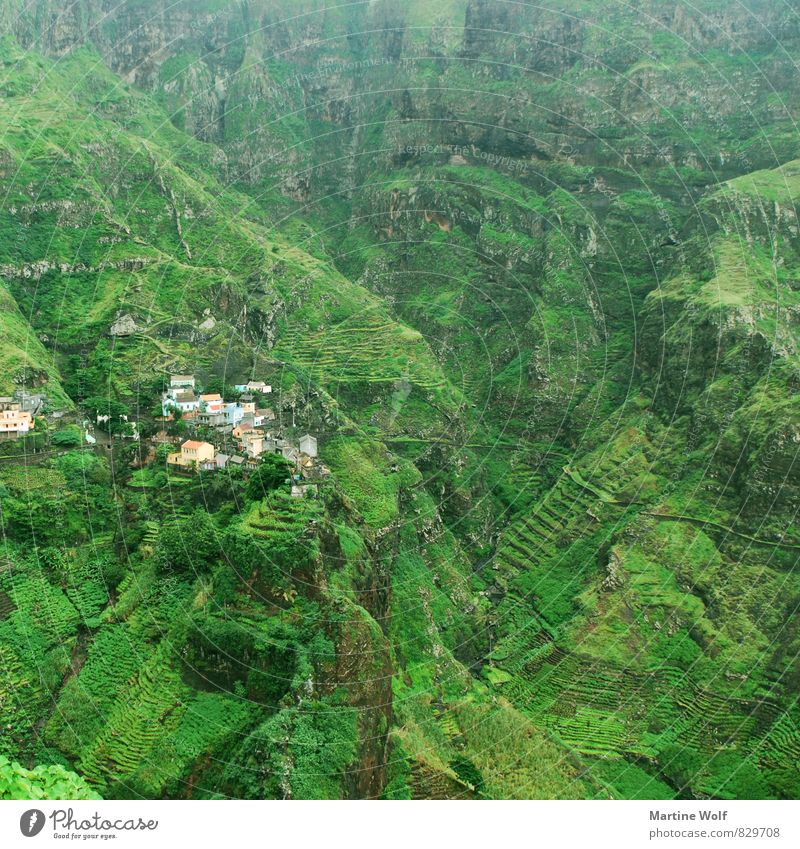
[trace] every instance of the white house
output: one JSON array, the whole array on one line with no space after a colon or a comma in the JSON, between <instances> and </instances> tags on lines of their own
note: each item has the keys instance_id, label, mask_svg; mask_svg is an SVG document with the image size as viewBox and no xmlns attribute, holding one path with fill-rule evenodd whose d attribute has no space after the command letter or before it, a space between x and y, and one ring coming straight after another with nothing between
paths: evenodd
<instances>
[{"instance_id":1,"label":"white house","mask_svg":"<svg viewBox=\"0 0 800 849\"><path fill-rule=\"evenodd\" d=\"M234 387L235 391L239 393L252 392L257 392L263 394L270 394L272 391L272 387L264 382L252 380L245 384L236 384Z\"/></svg>"},{"instance_id":2,"label":"white house","mask_svg":"<svg viewBox=\"0 0 800 849\"><path fill-rule=\"evenodd\" d=\"M275 420L276 416L273 410L266 408L262 408L260 409L256 409L253 413L253 421L256 426L262 425L266 422Z\"/></svg>"},{"instance_id":3,"label":"white house","mask_svg":"<svg viewBox=\"0 0 800 849\"><path fill-rule=\"evenodd\" d=\"M259 392L262 394L270 394L272 391L272 387L262 381L252 381L252 380L248 382L246 389L252 392Z\"/></svg>"},{"instance_id":4,"label":"white house","mask_svg":"<svg viewBox=\"0 0 800 849\"><path fill-rule=\"evenodd\" d=\"M200 404L193 390L173 389L162 399L162 415L169 416L172 410L177 409L184 413L198 411Z\"/></svg>"},{"instance_id":5,"label":"white house","mask_svg":"<svg viewBox=\"0 0 800 849\"><path fill-rule=\"evenodd\" d=\"M193 375L171 375L170 380L170 390L183 389L195 389L195 379Z\"/></svg>"},{"instance_id":6,"label":"white house","mask_svg":"<svg viewBox=\"0 0 800 849\"><path fill-rule=\"evenodd\" d=\"M226 418L226 423L235 428L243 419L245 415L245 410L244 406L233 402L225 403L223 410Z\"/></svg>"}]
</instances>

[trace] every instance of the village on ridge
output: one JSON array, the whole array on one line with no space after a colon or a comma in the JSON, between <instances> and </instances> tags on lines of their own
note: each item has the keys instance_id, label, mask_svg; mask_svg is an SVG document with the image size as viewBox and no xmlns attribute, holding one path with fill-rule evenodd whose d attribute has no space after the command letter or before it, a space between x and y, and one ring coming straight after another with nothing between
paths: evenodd
<instances>
[{"instance_id":1,"label":"village on ridge","mask_svg":"<svg viewBox=\"0 0 800 849\"><path fill-rule=\"evenodd\" d=\"M255 380L233 386L238 396L237 401L226 401L220 393L198 394L195 375L171 375L169 386L162 396L162 423L168 423L178 418L190 425L202 426L219 434L220 440L233 441L238 453L224 453L210 440L186 439L175 452L169 453L166 461L169 469L180 473L221 470L231 466L240 466L248 470L256 467L265 454L279 454L293 466L292 495L299 497L316 492L315 483L331 473L319 459L317 437L307 433L294 440L283 436L280 432L266 429L277 419L274 410L263 405L272 393L271 385ZM162 430L154 438L154 442L165 441L167 434Z\"/></svg>"},{"instance_id":2,"label":"village on ridge","mask_svg":"<svg viewBox=\"0 0 800 849\"><path fill-rule=\"evenodd\" d=\"M160 400L160 414L154 417L158 429L150 439L150 456L155 458L155 449L162 445L174 449L166 454L166 470L174 474L185 475L239 468L246 475L257 467L268 454L280 455L291 468L291 495L297 497L317 494L317 483L331 474L319 457L317 436L307 433L293 438L294 427L285 430L278 424L275 410L268 405L273 387L263 381L252 380L234 385L235 400L227 400L219 393L201 393L196 377L191 374L172 374ZM13 438L25 437L36 432L36 417L44 409L46 396L19 391L13 396L0 396L0 437ZM85 420L83 431L86 446L96 446L101 435ZM139 422L125 420L126 432L117 436L139 440ZM109 424L109 417L97 410L94 421L102 433ZM182 441L169 428L181 421L190 435Z\"/></svg>"}]
</instances>

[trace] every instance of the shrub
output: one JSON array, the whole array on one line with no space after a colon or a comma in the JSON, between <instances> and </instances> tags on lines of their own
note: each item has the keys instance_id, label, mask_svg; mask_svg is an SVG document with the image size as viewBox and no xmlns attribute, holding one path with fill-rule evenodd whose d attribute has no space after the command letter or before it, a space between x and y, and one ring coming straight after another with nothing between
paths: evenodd
<instances>
[{"instance_id":1,"label":"shrub","mask_svg":"<svg viewBox=\"0 0 800 849\"><path fill-rule=\"evenodd\" d=\"M254 501L262 500L269 492L274 491L283 487L287 479L291 477L291 464L281 456L274 454L266 454L261 463L251 475L247 484L246 494L249 500Z\"/></svg>"},{"instance_id":2,"label":"shrub","mask_svg":"<svg viewBox=\"0 0 800 849\"><path fill-rule=\"evenodd\" d=\"M155 555L160 571L183 572L194 572L203 571L222 555L216 527L208 514L202 510L196 510L185 518L179 517L165 523L159 533Z\"/></svg>"},{"instance_id":3,"label":"shrub","mask_svg":"<svg viewBox=\"0 0 800 849\"><path fill-rule=\"evenodd\" d=\"M16 762L12 762L6 757L0 754L0 800L96 800L101 799L79 775L59 765L40 765L31 770L26 769Z\"/></svg>"},{"instance_id":4,"label":"shrub","mask_svg":"<svg viewBox=\"0 0 800 849\"><path fill-rule=\"evenodd\" d=\"M51 439L52 445L60 447L77 447L81 445L82 439L82 431L75 425L68 425L67 427L53 434Z\"/></svg>"}]
</instances>

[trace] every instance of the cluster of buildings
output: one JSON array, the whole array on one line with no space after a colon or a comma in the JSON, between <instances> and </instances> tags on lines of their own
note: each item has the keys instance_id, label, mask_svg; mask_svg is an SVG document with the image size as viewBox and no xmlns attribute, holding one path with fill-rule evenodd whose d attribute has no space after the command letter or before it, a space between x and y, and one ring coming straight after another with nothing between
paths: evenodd
<instances>
[{"instance_id":1,"label":"cluster of buildings","mask_svg":"<svg viewBox=\"0 0 800 849\"><path fill-rule=\"evenodd\" d=\"M210 427L232 429L245 422L257 427L276 418L272 409L257 406L263 396L272 393L272 387L260 381L251 381L247 384L241 384L234 387L241 397L235 402L226 402L219 393L197 394L194 375L171 375L169 388L162 396L162 416L168 419L173 418L175 411L179 410L184 420L193 420L198 424Z\"/></svg>"},{"instance_id":2,"label":"cluster of buildings","mask_svg":"<svg viewBox=\"0 0 800 849\"><path fill-rule=\"evenodd\" d=\"M189 438L180 445L180 450L170 453L167 459L167 466L179 471L217 470L235 466L251 469L257 466L263 456L269 453L281 455L294 466L292 494L305 495L304 484L320 480L331 473L319 460L317 438L310 434L305 434L296 441L265 429L276 417L272 409L258 406L265 396L271 394L273 388L262 381L252 381L234 386L240 396L236 402L226 402L219 393L197 394L195 379L193 375L171 375L169 388L162 398L162 411L165 418L171 418L175 409L181 410L182 418L217 430L226 442L232 442L236 447L236 452L223 453L210 442Z\"/></svg>"},{"instance_id":3,"label":"cluster of buildings","mask_svg":"<svg viewBox=\"0 0 800 849\"><path fill-rule=\"evenodd\" d=\"M0 435L12 435L16 436L23 435L33 430L35 426L33 418L34 413L30 408L26 409L29 405L24 403L25 399L17 396L0 396Z\"/></svg>"}]
</instances>

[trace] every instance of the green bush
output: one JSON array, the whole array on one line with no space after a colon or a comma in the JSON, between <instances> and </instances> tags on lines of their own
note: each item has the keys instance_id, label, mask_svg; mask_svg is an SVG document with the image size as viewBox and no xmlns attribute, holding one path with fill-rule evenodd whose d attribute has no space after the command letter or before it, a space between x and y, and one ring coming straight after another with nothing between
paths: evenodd
<instances>
[{"instance_id":1,"label":"green bush","mask_svg":"<svg viewBox=\"0 0 800 849\"><path fill-rule=\"evenodd\" d=\"M197 509L186 518L178 517L165 523L160 530L155 552L156 561L161 572L203 572L215 561L221 557L221 547L217 529L213 521L206 511Z\"/></svg>"},{"instance_id":2,"label":"green bush","mask_svg":"<svg viewBox=\"0 0 800 849\"><path fill-rule=\"evenodd\" d=\"M102 798L77 774L59 765L40 765L30 770L23 767L18 763L10 761L7 757L0 755L0 800L97 800Z\"/></svg>"},{"instance_id":3,"label":"green bush","mask_svg":"<svg viewBox=\"0 0 800 849\"><path fill-rule=\"evenodd\" d=\"M280 455L268 454L263 457L262 461L249 478L247 483L246 494L250 501L261 501L268 493L282 488L292 472L292 465Z\"/></svg>"},{"instance_id":4,"label":"green bush","mask_svg":"<svg viewBox=\"0 0 800 849\"><path fill-rule=\"evenodd\" d=\"M79 447L82 442L82 432L77 425L72 424L61 430L54 433L51 438L51 442L53 446L62 447Z\"/></svg>"}]
</instances>

